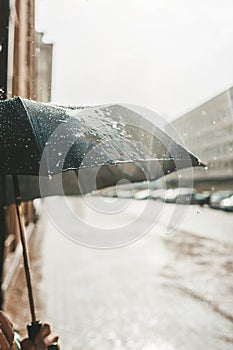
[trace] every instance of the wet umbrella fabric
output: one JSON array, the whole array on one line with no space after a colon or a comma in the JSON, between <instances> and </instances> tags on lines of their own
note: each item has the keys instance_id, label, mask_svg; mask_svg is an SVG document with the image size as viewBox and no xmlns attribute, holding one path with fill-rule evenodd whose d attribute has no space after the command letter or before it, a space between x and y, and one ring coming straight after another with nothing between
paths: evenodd
<instances>
[{"instance_id":1,"label":"wet umbrella fabric","mask_svg":"<svg viewBox=\"0 0 233 350\"><path fill-rule=\"evenodd\" d=\"M43 184L46 191L41 195L51 195L62 194L63 189L57 187L57 179L63 171L62 180L65 194L77 194L89 192L96 189L113 185L123 178L132 182L148 180L154 180L173 171L187 167L200 165L199 160L193 155L173 140L163 131L136 113L116 105L93 107L66 107L36 102L19 98L12 99L0 102L0 175L18 175L19 183L23 200L33 199L41 196L38 178L33 175L41 175ZM6 189L6 204L14 202L10 182Z\"/></svg>"}]
</instances>

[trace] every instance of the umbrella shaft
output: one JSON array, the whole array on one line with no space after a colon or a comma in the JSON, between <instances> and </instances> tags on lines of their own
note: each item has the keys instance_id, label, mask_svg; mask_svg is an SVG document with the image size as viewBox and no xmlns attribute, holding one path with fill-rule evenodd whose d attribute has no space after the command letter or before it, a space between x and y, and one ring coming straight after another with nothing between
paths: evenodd
<instances>
[{"instance_id":1,"label":"umbrella shaft","mask_svg":"<svg viewBox=\"0 0 233 350\"><path fill-rule=\"evenodd\" d=\"M32 320L32 322L36 322L35 308L33 295L30 270L29 259L26 240L25 235L24 225L21 214L21 200L17 175L12 175L14 189L16 205L16 209L19 227L23 253L24 267L27 286L28 292L29 302Z\"/></svg>"}]
</instances>

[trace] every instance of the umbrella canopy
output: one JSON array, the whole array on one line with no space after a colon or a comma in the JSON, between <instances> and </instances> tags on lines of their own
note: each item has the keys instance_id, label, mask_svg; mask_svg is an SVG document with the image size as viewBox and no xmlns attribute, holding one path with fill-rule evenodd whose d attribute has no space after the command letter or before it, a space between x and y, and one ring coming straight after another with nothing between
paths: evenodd
<instances>
[{"instance_id":1,"label":"umbrella canopy","mask_svg":"<svg viewBox=\"0 0 233 350\"><path fill-rule=\"evenodd\" d=\"M193 155L167 135L164 131L154 125L140 115L125 108L120 108L116 105L111 105L92 107L61 106L36 102L18 97L0 102L0 175L19 175L20 188L23 200L27 200L40 197L41 193L38 178L34 175L40 175L41 182L45 190L43 195L49 195L62 194L58 179L63 171L62 182L65 194L76 194L89 192L96 189L116 184L120 179L126 179L132 182L148 180L154 180L173 171L187 167L201 165L200 161ZM14 202L9 183L6 195L6 203Z\"/></svg>"}]
</instances>

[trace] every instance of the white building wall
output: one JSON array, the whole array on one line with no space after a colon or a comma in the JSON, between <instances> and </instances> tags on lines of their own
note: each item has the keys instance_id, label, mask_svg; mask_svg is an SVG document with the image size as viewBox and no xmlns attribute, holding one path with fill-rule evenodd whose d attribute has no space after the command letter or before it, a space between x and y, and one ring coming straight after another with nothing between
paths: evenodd
<instances>
[{"instance_id":1,"label":"white building wall","mask_svg":"<svg viewBox=\"0 0 233 350\"><path fill-rule=\"evenodd\" d=\"M35 32L35 84L34 88L35 94L34 98L39 101L46 102L51 102L51 95L52 73L52 66L53 48L53 44L43 42L43 33Z\"/></svg>"},{"instance_id":2,"label":"white building wall","mask_svg":"<svg viewBox=\"0 0 233 350\"><path fill-rule=\"evenodd\" d=\"M204 177L224 179L225 178L233 178L233 87L232 89L227 90L208 101L181 117L173 121L172 124L178 132L183 140L186 147L200 158L208 167L208 171L195 170L195 177ZM168 124L167 128L171 135L172 133L172 128Z\"/></svg>"}]
</instances>

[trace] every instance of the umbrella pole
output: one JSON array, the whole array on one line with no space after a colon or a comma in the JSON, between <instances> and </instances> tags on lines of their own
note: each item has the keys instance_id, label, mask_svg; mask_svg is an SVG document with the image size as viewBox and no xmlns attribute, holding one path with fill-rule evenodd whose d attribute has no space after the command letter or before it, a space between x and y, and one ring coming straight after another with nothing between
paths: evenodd
<instances>
[{"instance_id":1,"label":"umbrella pole","mask_svg":"<svg viewBox=\"0 0 233 350\"><path fill-rule=\"evenodd\" d=\"M21 214L22 213L21 204L21 199L17 175L12 175L14 190L16 206L17 217L19 226L20 233L20 237L22 245L23 254L24 266L26 280L28 293L30 309L32 321L32 323L36 323L35 305L34 302L32 286L30 269L29 258L26 240L25 236L25 232L24 225Z\"/></svg>"},{"instance_id":2,"label":"umbrella pole","mask_svg":"<svg viewBox=\"0 0 233 350\"><path fill-rule=\"evenodd\" d=\"M23 253L24 267L26 279L31 315L32 322L27 325L29 338L33 341L40 330L42 323L36 320L35 307L33 295L32 285L28 251L26 241L24 225L21 214L22 213L21 204L21 198L19 188L18 179L17 175L12 175L13 184L15 197L17 217L20 231L20 235L22 246ZM60 349L56 342L48 346L48 349L55 350Z\"/></svg>"}]
</instances>

